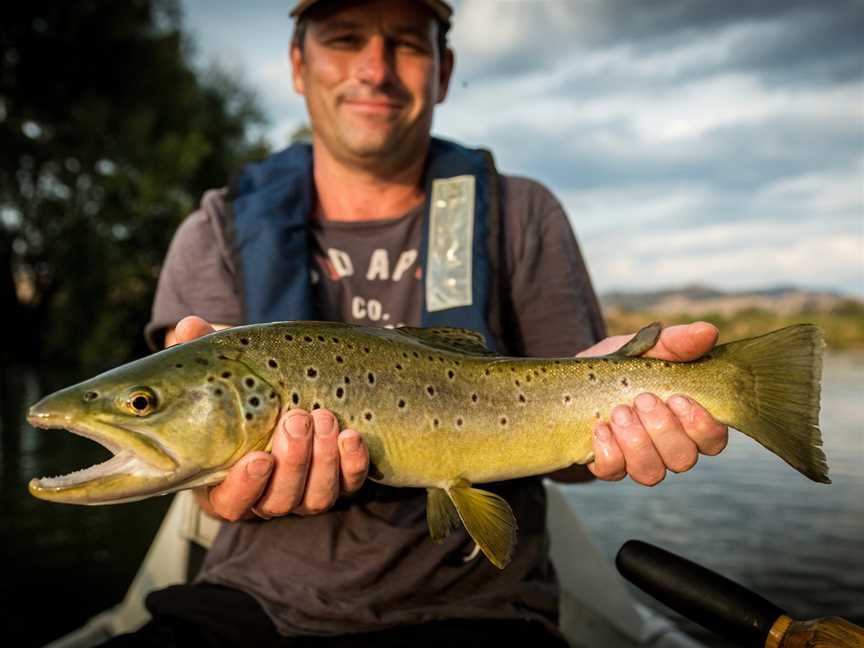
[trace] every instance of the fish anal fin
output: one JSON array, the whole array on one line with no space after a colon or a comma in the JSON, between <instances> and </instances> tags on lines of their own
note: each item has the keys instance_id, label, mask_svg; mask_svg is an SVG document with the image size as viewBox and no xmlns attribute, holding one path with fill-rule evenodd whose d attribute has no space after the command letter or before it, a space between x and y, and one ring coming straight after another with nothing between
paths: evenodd
<instances>
[{"instance_id":1,"label":"fish anal fin","mask_svg":"<svg viewBox=\"0 0 864 648\"><path fill-rule=\"evenodd\" d=\"M432 542L441 543L450 532L459 528L461 524L459 515L453 503L448 495L444 490L437 488L429 488L427 500L427 521Z\"/></svg>"},{"instance_id":2,"label":"fish anal fin","mask_svg":"<svg viewBox=\"0 0 864 648\"><path fill-rule=\"evenodd\" d=\"M517 522L510 506L504 499L493 493L472 487L463 482L448 489L448 493L466 530L490 561L500 569L506 568L512 558L517 540Z\"/></svg>"},{"instance_id":3,"label":"fish anal fin","mask_svg":"<svg viewBox=\"0 0 864 648\"><path fill-rule=\"evenodd\" d=\"M609 355L611 357L635 357L640 356L655 346L659 338L662 331L662 324L659 322L654 322L639 330L630 340L617 350Z\"/></svg>"}]
</instances>

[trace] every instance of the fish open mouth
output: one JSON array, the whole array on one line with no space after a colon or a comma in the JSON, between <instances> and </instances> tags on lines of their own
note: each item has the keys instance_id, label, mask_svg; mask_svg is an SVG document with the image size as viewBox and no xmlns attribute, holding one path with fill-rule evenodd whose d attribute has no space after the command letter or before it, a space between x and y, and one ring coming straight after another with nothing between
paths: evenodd
<instances>
[{"instance_id":1,"label":"fish open mouth","mask_svg":"<svg viewBox=\"0 0 864 648\"><path fill-rule=\"evenodd\" d=\"M31 479L28 490L36 497L57 501L88 503L98 503L134 499L132 491L157 481L164 482L176 469L177 463L167 452L141 433L112 423L92 422L86 425L76 424L63 416L37 411L35 406L28 416L29 423L35 427L46 429L62 429L97 442L115 455L106 461L64 475Z\"/></svg>"}]
</instances>

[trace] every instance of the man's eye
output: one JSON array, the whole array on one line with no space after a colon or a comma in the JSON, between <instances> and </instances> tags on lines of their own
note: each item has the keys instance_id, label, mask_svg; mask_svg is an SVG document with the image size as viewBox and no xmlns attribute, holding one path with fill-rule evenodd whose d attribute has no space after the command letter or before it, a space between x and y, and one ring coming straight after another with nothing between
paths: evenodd
<instances>
[{"instance_id":1,"label":"man's eye","mask_svg":"<svg viewBox=\"0 0 864 648\"><path fill-rule=\"evenodd\" d=\"M341 34L332 37L327 40L327 44L334 46L350 46L357 45L361 40L359 36L354 34Z\"/></svg>"}]
</instances>

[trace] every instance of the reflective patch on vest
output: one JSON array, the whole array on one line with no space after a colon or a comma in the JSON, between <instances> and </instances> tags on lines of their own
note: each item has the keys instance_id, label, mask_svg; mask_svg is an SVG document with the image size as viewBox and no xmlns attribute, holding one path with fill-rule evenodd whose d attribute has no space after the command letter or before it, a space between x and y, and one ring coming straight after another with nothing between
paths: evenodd
<instances>
[{"instance_id":1,"label":"reflective patch on vest","mask_svg":"<svg viewBox=\"0 0 864 648\"><path fill-rule=\"evenodd\" d=\"M475 176L465 175L451 178L433 180L432 187L426 271L426 310L432 312L472 305L472 278L475 190Z\"/></svg>"}]
</instances>

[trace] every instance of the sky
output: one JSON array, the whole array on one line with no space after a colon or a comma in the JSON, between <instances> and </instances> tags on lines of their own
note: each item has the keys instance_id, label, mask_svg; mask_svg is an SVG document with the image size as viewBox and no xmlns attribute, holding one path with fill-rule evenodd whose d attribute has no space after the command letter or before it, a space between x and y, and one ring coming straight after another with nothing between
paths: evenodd
<instances>
[{"instance_id":1,"label":"sky","mask_svg":"<svg viewBox=\"0 0 864 648\"><path fill-rule=\"evenodd\" d=\"M535 178L548 186L565 206L598 291L663 289L699 284L726 290L745 290L790 285L864 297L864 37L864 0L738 0L462 0L457 2L451 39L457 63L448 98L437 110L433 134L492 150L501 172ZM292 0L182 0L186 29L195 37L200 65L219 65L238 74L255 92L270 122L264 133L273 146L282 148L291 132L307 121L303 101L292 90L287 58Z\"/></svg>"}]
</instances>

